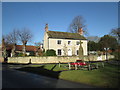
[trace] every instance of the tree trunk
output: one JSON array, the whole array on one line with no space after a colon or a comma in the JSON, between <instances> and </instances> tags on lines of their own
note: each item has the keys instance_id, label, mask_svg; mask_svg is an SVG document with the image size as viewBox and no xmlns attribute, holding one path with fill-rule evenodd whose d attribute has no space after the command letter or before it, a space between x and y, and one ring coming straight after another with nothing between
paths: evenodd
<instances>
[{"instance_id":1,"label":"tree trunk","mask_svg":"<svg viewBox=\"0 0 120 90\"><path fill-rule=\"evenodd\" d=\"M26 55L26 47L27 41L23 41L23 48L22 52L23 50L23 55Z\"/></svg>"},{"instance_id":2,"label":"tree trunk","mask_svg":"<svg viewBox=\"0 0 120 90\"><path fill-rule=\"evenodd\" d=\"M23 44L23 52L24 56L26 53L26 46L27 45Z\"/></svg>"},{"instance_id":3,"label":"tree trunk","mask_svg":"<svg viewBox=\"0 0 120 90\"><path fill-rule=\"evenodd\" d=\"M4 47L3 52L3 57L6 58L7 58L7 54L6 47Z\"/></svg>"},{"instance_id":4,"label":"tree trunk","mask_svg":"<svg viewBox=\"0 0 120 90\"><path fill-rule=\"evenodd\" d=\"M12 50L11 54L12 52L12 56L10 57L14 57L16 53L16 44L14 44Z\"/></svg>"}]
</instances>

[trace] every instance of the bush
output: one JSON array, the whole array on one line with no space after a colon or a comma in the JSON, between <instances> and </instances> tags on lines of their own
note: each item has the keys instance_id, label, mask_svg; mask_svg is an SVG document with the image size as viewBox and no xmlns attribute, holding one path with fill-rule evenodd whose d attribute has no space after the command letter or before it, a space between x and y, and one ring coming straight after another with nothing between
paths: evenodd
<instances>
[{"instance_id":1,"label":"bush","mask_svg":"<svg viewBox=\"0 0 120 90\"><path fill-rule=\"evenodd\" d=\"M28 55L22 53L18 53L17 52L16 57L23 57Z\"/></svg>"},{"instance_id":2,"label":"bush","mask_svg":"<svg viewBox=\"0 0 120 90\"><path fill-rule=\"evenodd\" d=\"M47 56L56 56L56 51L52 49L48 50L47 50L45 54Z\"/></svg>"},{"instance_id":3,"label":"bush","mask_svg":"<svg viewBox=\"0 0 120 90\"><path fill-rule=\"evenodd\" d=\"M115 57L115 59L120 60L120 52L114 52L113 54Z\"/></svg>"},{"instance_id":4,"label":"bush","mask_svg":"<svg viewBox=\"0 0 120 90\"><path fill-rule=\"evenodd\" d=\"M23 53L17 53L16 56L21 57L23 56Z\"/></svg>"},{"instance_id":5,"label":"bush","mask_svg":"<svg viewBox=\"0 0 120 90\"><path fill-rule=\"evenodd\" d=\"M29 56L35 56L35 52L30 52Z\"/></svg>"}]
</instances>

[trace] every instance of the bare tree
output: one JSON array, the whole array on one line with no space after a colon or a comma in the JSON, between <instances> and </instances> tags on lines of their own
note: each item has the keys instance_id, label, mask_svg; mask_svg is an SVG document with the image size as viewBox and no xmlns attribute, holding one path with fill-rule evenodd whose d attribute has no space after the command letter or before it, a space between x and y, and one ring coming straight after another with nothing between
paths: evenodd
<instances>
[{"instance_id":1,"label":"bare tree","mask_svg":"<svg viewBox=\"0 0 120 90\"><path fill-rule=\"evenodd\" d=\"M17 44L18 42L18 30L14 29L11 33L7 35L7 39L10 45L11 44Z\"/></svg>"},{"instance_id":2,"label":"bare tree","mask_svg":"<svg viewBox=\"0 0 120 90\"><path fill-rule=\"evenodd\" d=\"M32 36L32 34L30 30L26 28L25 28L20 31L19 29L19 38L23 45L23 53L25 56L26 52L26 46L27 42L29 42L31 40Z\"/></svg>"},{"instance_id":3,"label":"bare tree","mask_svg":"<svg viewBox=\"0 0 120 90\"><path fill-rule=\"evenodd\" d=\"M2 36L2 47L1 48L3 52L2 55L4 58L4 59L7 58L8 54L7 53L6 47L5 36Z\"/></svg>"},{"instance_id":4,"label":"bare tree","mask_svg":"<svg viewBox=\"0 0 120 90\"><path fill-rule=\"evenodd\" d=\"M38 47L39 47L43 44L40 42L35 42L35 46Z\"/></svg>"},{"instance_id":5,"label":"bare tree","mask_svg":"<svg viewBox=\"0 0 120 90\"><path fill-rule=\"evenodd\" d=\"M7 35L2 35L2 47L8 44Z\"/></svg>"},{"instance_id":6,"label":"bare tree","mask_svg":"<svg viewBox=\"0 0 120 90\"><path fill-rule=\"evenodd\" d=\"M41 42L37 42L35 43L36 49L36 56L38 56L42 55L43 52L41 51L43 50L42 47L43 44Z\"/></svg>"},{"instance_id":7,"label":"bare tree","mask_svg":"<svg viewBox=\"0 0 120 90\"><path fill-rule=\"evenodd\" d=\"M17 44L18 42L18 30L17 29L13 29L13 31L6 35L3 35L2 39L3 37L4 39L6 44Z\"/></svg>"},{"instance_id":8,"label":"bare tree","mask_svg":"<svg viewBox=\"0 0 120 90\"><path fill-rule=\"evenodd\" d=\"M76 16L72 21L70 25L69 24L68 32L75 33L77 33L80 28L82 28L82 29L85 35L86 34L87 35L86 25L85 24L84 25L85 21L82 16Z\"/></svg>"},{"instance_id":9,"label":"bare tree","mask_svg":"<svg viewBox=\"0 0 120 90\"><path fill-rule=\"evenodd\" d=\"M18 30L16 29L15 28L12 32L5 36L3 36L3 37L5 44L5 48L8 44L12 44L13 45L12 50L12 56L15 56L16 52L15 53L16 47L17 42L18 44Z\"/></svg>"}]
</instances>

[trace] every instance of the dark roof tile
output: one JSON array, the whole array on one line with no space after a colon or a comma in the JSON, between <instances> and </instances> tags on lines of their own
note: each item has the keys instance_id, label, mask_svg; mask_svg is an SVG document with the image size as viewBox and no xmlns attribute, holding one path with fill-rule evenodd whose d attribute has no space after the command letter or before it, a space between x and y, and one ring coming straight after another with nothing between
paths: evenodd
<instances>
[{"instance_id":1,"label":"dark roof tile","mask_svg":"<svg viewBox=\"0 0 120 90\"><path fill-rule=\"evenodd\" d=\"M70 39L81 40L85 40L87 39L83 36L77 33L73 33L65 32L51 31L46 32L48 33L49 38L53 38L64 39Z\"/></svg>"}]
</instances>

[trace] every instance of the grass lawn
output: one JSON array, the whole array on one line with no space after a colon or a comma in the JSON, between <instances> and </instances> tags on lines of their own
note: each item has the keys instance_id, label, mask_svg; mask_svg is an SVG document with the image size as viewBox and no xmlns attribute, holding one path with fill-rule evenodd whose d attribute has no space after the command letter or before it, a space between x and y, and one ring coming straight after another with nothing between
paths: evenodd
<instances>
[{"instance_id":1,"label":"grass lawn","mask_svg":"<svg viewBox=\"0 0 120 90\"><path fill-rule=\"evenodd\" d=\"M103 64L105 64L105 68L101 67L100 68L88 71L89 70L69 70L67 66L69 65L67 64L61 64L61 66L60 68L58 64L53 64L37 65L33 65L26 67L18 69L19 70L30 72L42 75L53 77L55 78L67 80L77 82L83 83L95 86L101 87L105 87L116 88L120 86L118 84L120 76L120 72L119 68L120 66L117 66L106 63Z\"/></svg>"}]
</instances>

